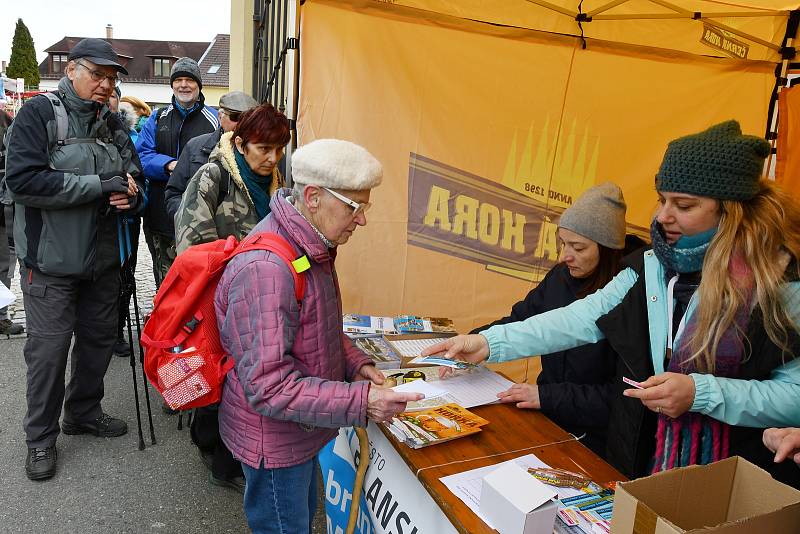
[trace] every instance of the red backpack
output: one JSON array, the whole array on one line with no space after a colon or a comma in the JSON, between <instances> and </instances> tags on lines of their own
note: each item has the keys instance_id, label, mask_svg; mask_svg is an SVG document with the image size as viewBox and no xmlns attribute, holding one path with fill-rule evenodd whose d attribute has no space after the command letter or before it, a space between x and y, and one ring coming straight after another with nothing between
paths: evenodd
<instances>
[{"instance_id":1,"label":"red backpack","mask_svg":"<svg viewBox=\"0 0 800 534\"><path fill-rule=\"evenodd\" d=\"M144 370L148 379L172 409L186 410L219 402L225 377L234 364L233 360L225 353L220 341L214 303L216 289L225 267L239 253L255 250L267 250L273 252L289 265L294 279L296 300L301 304L305 291L305 278L300 273L310 268L307 256L298 256L293 246L277 234L265 232L250 236L240 243L233 237L190 247L176 258L156 295L153 311L142 332L141 341L144 351Z\"/></svg>"}]
</instances>

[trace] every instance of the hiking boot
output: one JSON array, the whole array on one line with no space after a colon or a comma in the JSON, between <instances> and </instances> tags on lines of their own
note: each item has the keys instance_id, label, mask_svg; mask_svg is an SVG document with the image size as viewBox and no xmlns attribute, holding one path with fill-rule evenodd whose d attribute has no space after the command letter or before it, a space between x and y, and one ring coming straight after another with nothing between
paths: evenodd
<instances>
[{"instance_id":1,"label":"hiking boot","mask_svg":"<svg viewBox=\"0 0 800 534\"><path fill-rule=\"evenodd\" d=\"M56 471L57 457L57 451L55 445L48 447L29 447L25 465L26 475L31 480L45 480L53 477Z\"/></svg>"},{"instance_id":2,"label":"hiking boot","mask_svg":"<svg viewBox=\"0 0 800 534\"><path fill-rule=\"evenodd\" d=\"M81 423L71 423L63 420L61 427L64 433L68 435L88 434L92 434L98 437L117 437L126 434L128 430L127 424L123 421L104 413L101 416L92 421Z\"/></svg>"},{"instance_id":3,"label":"hiking boot","mask_svg":"<svg viewBox=\"0 0 800 534\"><path fill-rule=\"evenodd\" d=\"M208 478L210 483L217 486L229 488L234 490L244 495L246 481L243 476L235 476L228 478L219 478L215 476L213 472L209 472Z\"/></svg>"},{"instance_id":4,"label":"hiking boot","mask_svg":"<svg viewBox=\"0 0 800 534\"><path fill-rule=\"evenodd\" d=\"M10 319L6 318L1 320L0 321L0 334L11 335L18 335L24 333L25 330L23 326L19 324L12 322Z\"/></svg>"},{"instance_id":5,"label":"hiking boot","mask_svg":"<svg viewBox=\"0 0 800 534\"><path fill-rule=\"evenodd\" d=\"M131 347L129 343L127 343L124 337L119 337L113 347L113 354L119 357L129 357L131 354Z\"/></svg>"}]
</instances>

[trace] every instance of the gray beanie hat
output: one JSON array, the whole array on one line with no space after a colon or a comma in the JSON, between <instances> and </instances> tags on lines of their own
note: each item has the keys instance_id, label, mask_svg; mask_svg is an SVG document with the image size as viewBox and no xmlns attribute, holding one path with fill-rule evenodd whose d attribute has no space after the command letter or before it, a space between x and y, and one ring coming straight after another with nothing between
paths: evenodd
<instances>
[{"instance_id":1,"label":"gray beanie hat","mask_svg":"<svg viewBox=\"0 0 800 534\"><path fill-rule=\"evenodd\" d=\"M293 180L300 184L354 191L370 189L379 185L382 180L382 165L364 148L348 141L333 139L319 139L300 147L291 156L291 172Z\"/></svg>"},{"instance_id":2,"label":"gray beanie hat","mask_svg":"<svg viewBox=\"0 0 800 534\"><path fill-rule=\"evenodd\" d=\"M558 227L572 231L610 249L622 250L625 245L626 225L625 220L626 206L621 189L613 183L607 182L586 190L561 216Z\"/></svg>"},{"instance_id":3,"label":"gray beanie hat","mask_svg":"<svg viewBox=\"0 0 800 534\"><path fill-rule=\"evenodd\" d=\"M202 90L202 85L201 72L197 62L193 59L188 57L181 57L173 65L171 69L170 80L170 86L176 78L183 77L188 77L194 79Z\"/></svg>"}]
</instances>

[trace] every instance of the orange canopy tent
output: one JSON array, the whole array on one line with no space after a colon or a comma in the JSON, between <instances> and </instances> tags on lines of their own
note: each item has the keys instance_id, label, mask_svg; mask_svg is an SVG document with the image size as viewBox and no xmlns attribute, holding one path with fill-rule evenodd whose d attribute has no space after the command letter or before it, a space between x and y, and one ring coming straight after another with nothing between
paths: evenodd
<instances>
[{"instance_id":1,"label":"orange canopy tent","mask_svg":"<svg viewBox=\"0 0 800 534\"><path fill-rule=\"evenodd\" d=\"M701 0L552 0L306 0L300 11L300 74L296 115L300 145L325 136L351 140L367 147L384 164L384 184L375 190L368 225L356 233L336 262L342 284L345 311L377 315L416 314L452 317L461 332L505 314L557 261L556 232L559 214L587 187L608 180L621 185L627 201L630 231L645 234L655 206L653 179L668 141L735 117L747 134L766 135L775 128L772 110L793 54L799 16L796 1L724 2Z\"/></svg>"}]
</instances>

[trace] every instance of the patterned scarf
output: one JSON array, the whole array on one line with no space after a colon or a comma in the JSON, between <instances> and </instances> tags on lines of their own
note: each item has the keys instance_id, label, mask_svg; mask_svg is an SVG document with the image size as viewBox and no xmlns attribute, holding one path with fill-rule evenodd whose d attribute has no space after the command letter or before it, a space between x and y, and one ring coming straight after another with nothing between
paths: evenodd
<instances>
[{"instance_id":1,"label":"patterned scarf","mask_svg":"<svg viewBox=\"0 0 800 534\"><path fill-rule=\"evenodd\" d=\"M730 429L728 425L703 414L688 411L675 419L659 413L657 428L653 473L682 466L711 463L728 457L730 452ZM734 324L723 333L716 351L714 376L733 378L738 377L744 350L742 335L748 326L754 293L754 281L752 272L740 253L735 253L731 258L728 269L735 286L744 293L746 304L735 315ZM680 342L667 366L667 371L685 374L697 372L695 360L690 360L692 355L691 340L697 331L696 316L688 317Z\"/></svg>"},{"instance_id":2,"label":"patterned scarf","mask_svg":"<svg viewBox=\"0 0 800 534\"><path fill-rule=\"evenodd\" d=\"M689 273L701 271L706 251L717 231L717 226L694 236L682 236L673 246L667 243L660 223L653 219L650 229L653 250L662 265L668 270L680 273Z\"/></svg>"}]
</instances>

